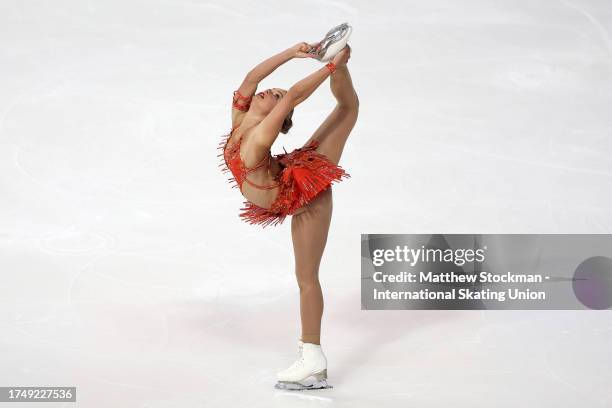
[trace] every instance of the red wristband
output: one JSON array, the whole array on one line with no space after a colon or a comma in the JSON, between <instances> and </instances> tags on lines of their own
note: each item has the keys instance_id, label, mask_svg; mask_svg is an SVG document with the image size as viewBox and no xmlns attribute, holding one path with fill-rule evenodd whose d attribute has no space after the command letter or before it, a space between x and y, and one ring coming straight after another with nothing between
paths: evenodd
<instances>
[{"instance_id":1,"label":"red wristband","mask_svg":"<svg viewBox=\"0 0 612 408\"><path fill-rule=\"evenodd\" d=\"M336 69L336 66L333 62L329 62L326 66L330 72L330 74L334 73Z\"/></svg>"},{"instance_id":2,"label":"red wristband","mask_svg":"<svg viewBox=\"0 0 612 408\"><path fill-rule=\"evenodd\" d=\"M250 103L248 102L244 104L240 104L240 103L236 101L234 102L233 102L232 106L237 109L243 111L248 111L250 107Z\"/></svg>"},{"instance_id":3,"label":"red wristband","mask_svg":"<svg viewBox=\"0 0 612 408\"><path fill-rule=\"evenodd\" d=\"M237 89L235 92L234 90L234 98L246 100L248 100L252 99L252 96L248 97L243 96Z\"/></svg>"}]
</instances>

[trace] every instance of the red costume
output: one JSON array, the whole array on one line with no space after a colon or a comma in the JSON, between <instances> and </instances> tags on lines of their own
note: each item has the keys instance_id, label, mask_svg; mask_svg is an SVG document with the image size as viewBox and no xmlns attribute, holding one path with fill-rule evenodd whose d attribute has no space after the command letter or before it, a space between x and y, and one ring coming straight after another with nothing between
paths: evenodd
<instances>
[{"instance_id":1,"label":"red costume","mask_svg":"<svg viewBox=\"0 0 612 408\"><path fill-rule=\"evenodd\" d=\"M278 195L268 210L246 200L239 216L245 221L251 224L259 224L263 226L281 224L287 215L291 215L298 209L311 201L322 191L326 190L333 182L341 181L342 177L350 178L349 174L339 166L332 162L324 155L316 151L319 142L313 139L310 144L287 153L279 154L274 156L282 168L277 176L274 184L265 186L259 185L248 179L247 174L262 167L269 167L272 157L271 153L253 168L246 167L240 157L240 146L242 137L228 146L228 142L237 126L227 134L223 136L219 146L221 161L219 165L224 173L231 172L232 176L227 180L242 191L242 185L245 181L255 187L261 189L278 189ZM243 111L248 111L252 97L245 97L235 90L234 95L233 107ZM240 103L239 99L246 100L246 103Z\"/></svg>"}]
</instances>

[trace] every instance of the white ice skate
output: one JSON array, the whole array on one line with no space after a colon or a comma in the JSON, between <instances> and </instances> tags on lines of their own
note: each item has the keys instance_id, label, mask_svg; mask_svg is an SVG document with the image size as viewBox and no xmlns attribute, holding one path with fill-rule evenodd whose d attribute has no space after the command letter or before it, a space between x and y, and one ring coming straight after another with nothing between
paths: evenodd
<instances>
[{"instance_id":1,"label":"white ice skate","mask_svg":"<svg viewBox=\"0 0 612 408\"><path fill-rule=\"evenodd\" d=\"M322 350L320 345L309 343L303 343L301 347L301 354L296 362L295 362L288 368L278 373L277 376L278 381L274 388L286 390L301 390L312 389L333 388L327 382L327 360Z\"/></svg>"},{"instance_id":2,"label":"white ice skate","mask_svg":"<svg viewBox=\"0 0 612 408\"><path fill-rule=\"evenodd\" d=\"M309 52L309 53L314 55L314 58L322 62L328 62L341 50L346 46L352 32L352 27L347 24L349 23L343 23L333 28L326 34L324 39L315 45Z\"/></svg>"}]
</instances>

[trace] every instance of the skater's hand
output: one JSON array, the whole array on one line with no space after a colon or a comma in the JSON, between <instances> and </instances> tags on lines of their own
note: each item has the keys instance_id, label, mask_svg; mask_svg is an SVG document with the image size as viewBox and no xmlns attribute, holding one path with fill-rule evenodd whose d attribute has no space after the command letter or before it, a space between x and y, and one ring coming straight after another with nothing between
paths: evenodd
<instances>
[{"instance_id":1,"label":"skater's hand","mask_svg":"<svg viewBox=\"0 0 612 408\"><path fill-rule=\"evenodd\" d=\"M347 44L344 48L337 53L332 60L333 63L337 66L346 65L350 57L351 51L351 47Z\"/></svg>"},{"instance_id":2,"label":"skater's hand","mask_svg":"<svg viewBox=\"0 0 612 408\"><path fill-rule=\"evenodd\" d=\"M309 44L305 42L301 42L297 44L290 48L291 54L293 58L311 58L315 57L315 54L309 54L308 52L318 44L316 43Z\"/></svg>"}]
</instances>

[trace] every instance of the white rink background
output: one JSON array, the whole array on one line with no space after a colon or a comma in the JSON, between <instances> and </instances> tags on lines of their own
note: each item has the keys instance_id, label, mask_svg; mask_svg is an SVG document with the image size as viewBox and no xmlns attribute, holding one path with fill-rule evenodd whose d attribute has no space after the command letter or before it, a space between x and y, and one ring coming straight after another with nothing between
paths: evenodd
<instances>
[{"instance_id":1,"label":"white rink background","mask_svg":"<svg viewBox=\"0 0 612 408\"><path fill-rule=\"evenodd\" d=\"M606 0L518 1L231 1L1 1L0 10L0 386L77 386L78 407L517 407L610 407L612 315L607 311L362 311L360 304L360 233L612 233L612 114L612 4ZM219 171L216 148L222 134L229 130L231 96L248 70L264 59L300 41L317 42L329 28L346 20L354 26L350 68L361 103L360 116L340 163L353 176L334 187L334 218L320 274L326 301L322 340L334 389L300 393L274 391L274 374L294 361L299 330L297 287L294 277L289 218L281 227L261 229L238 220L242 198ZM294 112L295 127L272 148L274 154L300 146L335 106L327 81ZM259 86L287 88L321 66L314 60L297 59L282 66Z\"/></svg>"}]
</instances>

